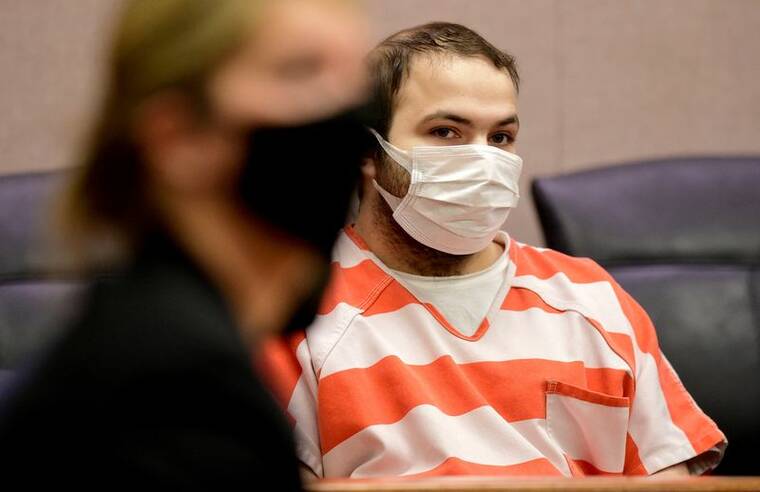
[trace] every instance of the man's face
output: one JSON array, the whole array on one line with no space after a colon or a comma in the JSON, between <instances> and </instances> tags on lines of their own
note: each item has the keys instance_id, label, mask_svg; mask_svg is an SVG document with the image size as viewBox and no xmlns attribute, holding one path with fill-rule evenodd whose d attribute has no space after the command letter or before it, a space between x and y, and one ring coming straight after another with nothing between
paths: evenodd
<instances>
[{"instance_id":1,"label":"man's face","mask_svg":"<svg viewBox=\"0 0 760 492\"><path fill-rule=\"evenodd\" d=\"M451 55L422 55L412 61L409 73L396 96L396 104L388 135L388 141L401 149L408 150L415 146L436 146L474 144L490 145L515 153L515 142L519 127L517 112L517 95L513 82L505 70L496 68L489 60L479 57L466 57ZM378 181L390 192L399 197L405 196L411 178L406 171L386 158L384 163L377 167Z\"/></svg>"}]
</instances>

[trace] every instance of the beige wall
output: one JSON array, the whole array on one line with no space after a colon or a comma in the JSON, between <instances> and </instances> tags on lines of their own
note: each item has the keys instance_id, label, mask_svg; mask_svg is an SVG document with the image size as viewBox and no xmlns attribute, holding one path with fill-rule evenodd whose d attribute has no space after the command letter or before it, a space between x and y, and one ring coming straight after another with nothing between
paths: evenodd
<instances>
[{"instance_id":1,"label":"beige wall","mask_svg":"<svg viewBox=\"0 0 760 492\"><path fill-rule=\"evenodd\" d=\"M531 177L641 158L700 153L739 154L760 153L760 20L760 0L367 0L376 40L402 28L436 19L464 23L517 56L523 81L520 99L521 132L518 149L525 161L522 205L511 215L507 227L517 239L540 244L541 238L527 191ZM106 33L120 0L1 0L0 13L0 173L70 166L95 99Z\"/></svg>"},{"instance_id":2,"label":"beige wall","mask_svg":"<svg viewBox=\"0 0 760 492\"><path fill-rule=\"evenodd\" d=\"M71 164L98 95L100 69L106 49L106 37L119 0L0 0L0 173L57 168Z\"/></svg>"}]
</instances>

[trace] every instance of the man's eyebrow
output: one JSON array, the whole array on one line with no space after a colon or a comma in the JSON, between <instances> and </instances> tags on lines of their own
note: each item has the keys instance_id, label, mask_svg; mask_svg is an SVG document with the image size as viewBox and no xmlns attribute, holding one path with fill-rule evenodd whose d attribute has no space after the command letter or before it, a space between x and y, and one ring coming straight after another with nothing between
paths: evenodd
<instances>
[{"instance_id":1,"label":"man's eyebrow","mask_svg":"<svg viewBox=\"0 0 760 492\"><path fill-rule=\"evenodd\" d=\"M426 116L422 119L422 123L432 120L438 119L442 119L449 120L462 124L470 126L472 125L472 122L468 119L450 112L444 111L439 110Z\"/></svg>"},{"instance_id":2,"label":"man's eyebrow","mask_svg":"<svg viewBox=\"0 0 760 492\"><path fill-rule=\"evenodd\" d=\"M515 114L505 119L498 122L496 126L506 126L511 124L515 124L519 125L520 124L518 115Z\"/></svg>"},{"instance_id":3,"label":"man's eyebrow","mask_svg":"<svg viewBox=\"0 0 760 492\"><path fill-rule=\"evenodd\" d=\"M471 126L473 125L472 121L462 116L446 111L437 111L424 117L420 123L424 123L433 120L440 119L453 121L464 125ZM498 122L495 126L506 126L511 124L515 124L519 125L519 120L518 115L514 114Z\"/></svg>"}]
</instances>

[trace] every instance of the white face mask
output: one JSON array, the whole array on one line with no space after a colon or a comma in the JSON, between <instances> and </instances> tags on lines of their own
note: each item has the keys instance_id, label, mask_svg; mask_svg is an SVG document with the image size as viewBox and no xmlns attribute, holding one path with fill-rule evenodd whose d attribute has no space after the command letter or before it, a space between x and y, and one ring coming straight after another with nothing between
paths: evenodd
<instances>
[{"instance_id":1,"label":"white face mask","mask_svg":"<svg viewBox=\"0 0 760 492\"><path fill-rule=\"evenodd\" d=\"M394 219L415 240L434 249L456 255L472 254L485 249L491 242L507 218L509 211L517 205L519 196L518 183L522 167L522 160L519 156L488 145L417 146L408 151L400 149L387 142L375 131L371 130L387 154L411 174L411 182L405 198L401 199L386 191L375 181L374 186L392 209Z\"/></svg>"}]
</instances>

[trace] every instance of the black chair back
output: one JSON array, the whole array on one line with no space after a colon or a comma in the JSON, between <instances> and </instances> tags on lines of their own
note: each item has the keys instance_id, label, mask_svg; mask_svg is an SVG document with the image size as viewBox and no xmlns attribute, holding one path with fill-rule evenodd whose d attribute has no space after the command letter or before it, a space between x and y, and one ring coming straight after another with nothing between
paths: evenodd
<instances>
[{"instance_id":1,"label":"black chair back","mask_svg":"<svg viewBox=\"0 0 760 492\"><path fill-rule=\"evenodd\" d=\"M576 256L591 257L607 269L624 288L644 307L657 327L661 347L695 400L728 436L729 446L717 474L757 474L760 469L753 451L760 437L760 261L760 157L700 157L641 162L534 180L531 188L548 247Z\"/></svg>"}]
</instances>

